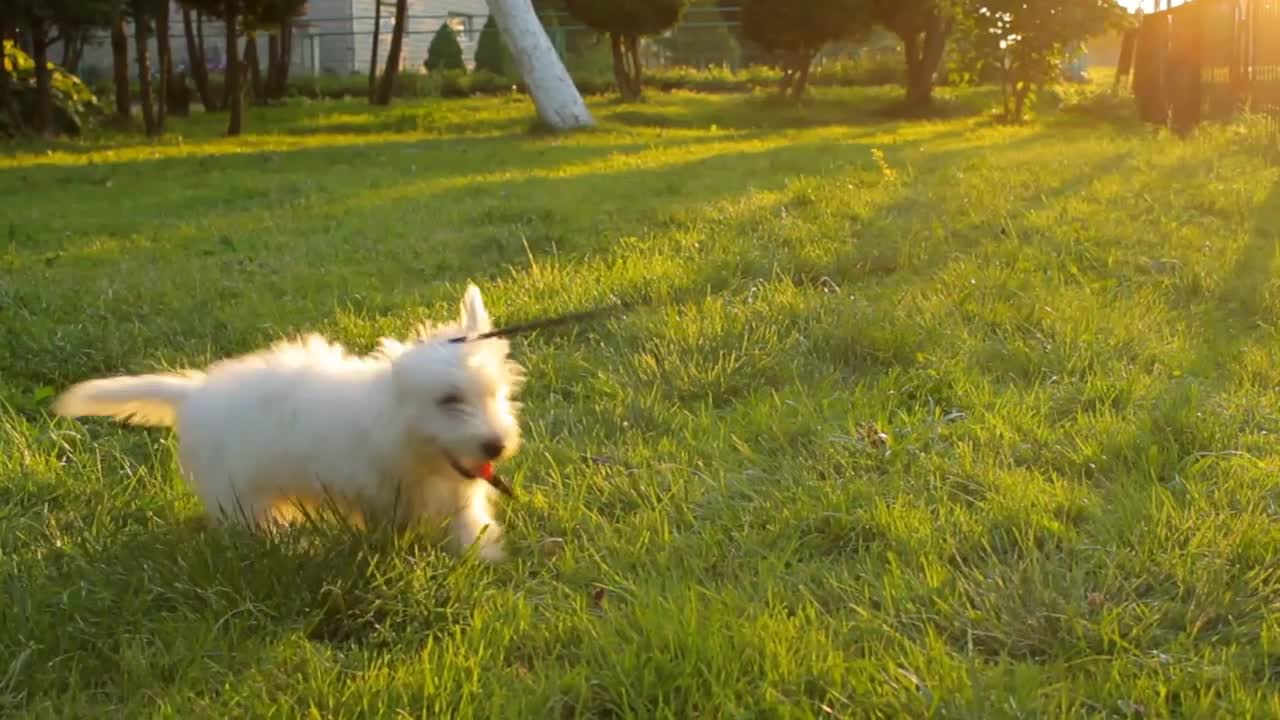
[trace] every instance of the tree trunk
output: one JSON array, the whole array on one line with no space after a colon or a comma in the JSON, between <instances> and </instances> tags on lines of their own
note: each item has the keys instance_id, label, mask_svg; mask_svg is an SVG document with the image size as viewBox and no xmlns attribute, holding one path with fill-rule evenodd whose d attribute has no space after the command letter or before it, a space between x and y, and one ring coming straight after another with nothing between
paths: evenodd
<instances>
[{"instance_id":1,"label":"tree trunk","mask_svg":"<svg viewBox=\"0 0 1280 720\"><path fill-rule=\"evenodd\" d=\"M88 41L88 37L82 37L79 42L75 45L75 51L71 57L68 67L69 69L74 68L74 72L78 75L83 57L83 54Z\"/></svg>"},{"instance_id":2,"label":"tree trunk","mask_svg":"<svg viewBox=\"0 0 1280 720\"><path fill-rule=\"evenodd\" d=\"M209 88L206 60L201 45L197 44L196 38L191 17L191 11L184 7L182 11L184 31L188 58L189 71L206 112L213 111L218 109L214 103Z\"/></svg>"},{"instance_id":3,"label":"tree trunk","mask_svg":"<svg viewBox=\"0 0 1280 720\"><path fill-rule=\"evenodd\" d=\"M1001 58L1001 83L1002 99L1003 116L1006 122L1012 117L1011 98L1011 76L1007 58Z\"/></svg>"},{"instance_id":4,"label":"tree trunk","mask_svg":"<svg viewBox=\"0 0 1280 720\"><path fill-rule=\"evenodd\" d=\"M785 99L789 96L791 87L796 75L796 71L794 65L793 60L788 59L783 64L781 77L778 90L780 97Z\"/></svg>"},{"instance_id":5,"label":"tree trunk","mask_svg":"<svg viewBox=\"0 0 1280 720\"><path fill-rule=\"evenodd\" d=\"M268 60L267 73L263 99L270 101L274 99L280 71L280 40L277 34L273 33L268 35Z\"/></svg>"},{"instance_id":6,"label":"tree trunk","mask_svg":"<svg viewBox=\"0 0 1280 720\"><path fill-rule=\"evenodd\" d=\"M0 53L0 121L7 121L10 127L16 130L20 130L22 126L22 120L13 100L13 93L12 78L4 64ZM6 29L10 27L10 22L7 17L0 17L0 48L4 40L8 39Z\"/></svg>"},{"instance_id":7,"label":"tree trunk","mask_svg":"<svg viewBox=\"0 0 1280 720\"><path fill-rule=\"evenodd\" d=\"M378 91L377 104L386 106L390 104L400 67L403 38L407 23L407 0L397 0L394 19L394 25L383 76Z\"/></svg>"},{"instance_id":8,"label":"tree trunk","mask_svg":"<svg viewBox=\"0 0 1280 720\"><path fill-rule=\"evenodd\" d=\"M227 136L237 136L241 134L243 119L243 94L241 84L242 72L238 49L238 39L236 30L239 9L237 0L225 0L224 9L226 36L226 84L229 114Z\"/></svg>"},{"instance_id":9,"label":"tree trunk","mask_svg":"<svg viewBox=\"0 0 1280 720\"><path fill-rule=\"evenodd\" d=\"M72 74L77 74L84 47L87 40L87 35L84 31L72 30L65 30L62 36L62 53L61 66Z\"/></svg>"},{"instance_id":10,"label":"tree trunk","mask_svg":"<svg viewBox=\"0 0 1280 720\"><path fill-rule=\"evenodd\" d=\"M1013 121L1019 123L1023 121L1024 117L1026 100L1032 88L1031 83L1019 83L1015 85L1015 101Z\"/></svg>"},{"instance_id":11,"label":"tree trunk","mask_svg":"<svg viewBox=\"0 0 1280 720\"><path fill-rule=\"evenodd\" d=\"M935 80L944 55L948 36L951 30L951 21L935 13L929 17L924 35L920 61L916 69L916 74L908 91L908 101L921 105L928 105L932 103Z\"/></svg>"},{"instance_id":12,"label":"tree trunk","mask_svg":"<svg viewBox=\"0 0 1280 720\"><path fill-rule=\"evenodd\" d=\"M638 35L632 34L627 36L627 41L630 59L630 92L633 99L638 99L642 96L643 90L643 71L640 53L640 41Z\"/></svg>"},{"instance_id":13,"label":"tree trunk","mask_svg":"<svg viewBox=\"0 0 1280 720\"><path fill-rule=\"evenodd\" d=\"M369 100L370 104L376 104L377 76L378 53L380 38L382 0L375 0L375 11L371 55L369 64L368 85Z\"/></svg>"},{"instance_id":14,"label":"tree trunk","mask_svg":"<svg viewBox=\"0 0 1280 720\"><path fill-rule=\"evenodd\" d=\"M907 73L906 82L906 97L908 105L914 105L922 102L920 95L922 91L923 61L921 36L913 31L901 36L905 57Z\"/></svg>"},{"instance_id":15,"label":"tree trunk","mask_svg":"<svg viewBox=\"0 0 1280 720\"><path fill-rule=\"evenodd\" d=\"M153 104L153 92L151 80L151 72L148 43L149 37L149 28L146 19L142 17L134 17L134 33L137 69L140 86L140 99L145 131L148 136L156 135L158 129L156 124L155 111Z\"/></svg>"},{"instance_id":16,"label":"tree trunk","mask_svg":"<svg viewBox=\"0 0 1280 720\"><path fill-rule=\"evenodd\" d=\"M116 114L120 120L129 121L131 118L131 95L129 81L128 41L123 16L112 23L111 32L111 42L113 61L113 78L115 86L115 98Z\"/></svg>"},{"instance_id":17,"label":"tree trunk","mask_svg":"<svg viewBox=\"0 0 1280 720\"><path fill-rule=\"evenodd\" d=\"M159 86L157 90L157 134L165 133L166 120L169 113L169 95L173 76L172 59L172 52L169 35L169 2L160 3L155 26L159 69Z\"/></svg>"},{"instance_id":18,"label":"tree trunk","mask_svg":"<svg viewBox=\"0 0 1280 720\"><path fill-rule=\"evenodd\" d=\"M487 0L490 11L496 17L504 42L510 51L517 69L534 101L540 121L553 129L562 131L594 126L594 120L535 12L531 0Z\"/></svg>"},{"instance_id":19,"label":"tree trunk","mask_svg":"<svg viewBox=\"0 0 1280 720\"><path fill-rule=\"evenodd\" d=\"M795 81L792 87L792 99L797 101L803 98L807 90L812 63L816 55L816 51L812 52L805 50L800 52L799 57L799 65L796 72Z\"/></svg>"},{"instance_id":20,"label":"tree trunk","mask_svg":"<svg viewBox=\"0 0 1280 720\"><path fill-rule=\"evenodd\" d=\"M639 52L639 38L632 34L610 33L614 75L620 96L625 100L636 100L641 97L643 77Z\"/></svg>"},{"instance_id":21,"label":"tree trunk","mask_svg":"<svg viewBox=\"0 0 1280 720\"><path fill-rule=\"evenodd\" d=\"M264 96L263 81L255 33L249 31L245 40L244 65L247 66L250 83L249 89L255 105L263 104Z\"/></svg>"},{"instance_id":22,"label":"tree trunk","mask_svg":"<svg viewBox=\"0 0 1280 720\"><path fill-rule=\"evenodd\" d=\"M629 99L629 92L630 86L629 77L626 67L626 52L624 46L623 35L616 33L609 33L613 63L613 71L618 92L625 99Z\"/></svg>"},{"instance_id":23,"label":"tree trunk","mask_svg":"<svg viewBox=\"0 0 1280 720\"><path fill-rule=\"evenodd\" d=\"M277 85L274 91L274 97L278 100L283 99L287 93L292 57L293 28L290 20L286 19L282 21L279 33L280 41L280 47L279 70L277 78Z\"/></svg>"},{"instance_id":24,"label":"tree trunk","mask_svg":"<svg viewBox=\"0 0 1280 720\"><path fill-rule=\"evenodd\" d=\"M33 61L35 65L36 87L36 130L46 134L53 134L53 108L50 70L48 66L48 29L42 17L34 13L29 25L30 29Z\"/></svg>"}]
</instances>

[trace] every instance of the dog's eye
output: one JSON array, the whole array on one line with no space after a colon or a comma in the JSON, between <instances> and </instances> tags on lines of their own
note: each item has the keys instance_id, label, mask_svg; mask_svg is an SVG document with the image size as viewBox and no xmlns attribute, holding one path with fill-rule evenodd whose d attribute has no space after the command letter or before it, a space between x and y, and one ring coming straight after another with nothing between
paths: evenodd
<instances>
[{"instance_id":1,"label":"dog's eye","mask_svg":"<svg viewBox=\"0 0 1280 720\"><path fill-rule=\"evenodd\" d=\"M462 397L456 393L449 393L440 398L439 404L444 407L453 407L462 404Z\"/></svg>"}]
</instances>

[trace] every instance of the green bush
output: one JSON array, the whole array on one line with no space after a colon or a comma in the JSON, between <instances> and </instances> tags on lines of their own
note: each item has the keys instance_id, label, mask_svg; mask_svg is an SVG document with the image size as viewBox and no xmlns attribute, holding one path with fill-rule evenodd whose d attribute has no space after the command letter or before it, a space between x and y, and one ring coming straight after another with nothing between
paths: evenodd
<instances>
[{"instance_id":1,"label":"green bush","mask_svg":"<svg viewBox=\"0 0 1280 720\"><path fill-rule=\"evenodd\" d=\"M434 37L428 49L428 56L424 63L427 70L431 72L442 71L460 71L465 73L466 69L461 46L451 26L447 22L441 24Z\"/></svg>"},{"instance_id":2,"label":"green bush","mask_svg":"<svg viewBox=\"0 0 1280 720\"><path fill-rule=\"evenodd\" d=\"M713 93L750 92L760 89L775 89L780 81L781 73L776 69L765 66L750 66L735 71L727 66L713 66L705 69L678 67L654 70L648 74L647 81L651 87L665 91L680 90ZM512 74L500 74L481 69L469 75L457 69L432 73L404 73L397 84L396 96L402 98L453 97L508 94L514 89L524 93L523 81ZM905 74L904 63L896 52L867 52L850 58L822 61L814 68L810 84L822 87L893 85L899 83ZM291 81L289 95L314 99L361 97L367 93L367 77L363 75L323 75L316 77L301 77ZM586 95L608 94L616 90L614 77L608 66L569 69L580 92Z\"/></svg>"},{"instance_id":3,"label":"green bush","mask_svg":"<svg viewBox=\"0 0 1280 720\"><path fill-rule=\"evenodd\" d=\"M36 73L35 62L11 41L5 40L3 46L3 70L10 78L10 107L0 109L0 133L11 135L35 124L37 108ZM53 108L53 133L61 135L78 136L90 120L101 113L101 107L95 94L78 78L50 61Z\"/></svg>"},{"instance_id":4,"label":"green bush","mask_svg":"<svg viewBox=\"0 0 1280 720\"><path fill-rule=\"evenodd\" d=\"M498 76L506 74L509 66L506 49L499 30L495 16L490 15L480 34L475 55L475 71L485 71Z\"/></svg>"}]
</instances>

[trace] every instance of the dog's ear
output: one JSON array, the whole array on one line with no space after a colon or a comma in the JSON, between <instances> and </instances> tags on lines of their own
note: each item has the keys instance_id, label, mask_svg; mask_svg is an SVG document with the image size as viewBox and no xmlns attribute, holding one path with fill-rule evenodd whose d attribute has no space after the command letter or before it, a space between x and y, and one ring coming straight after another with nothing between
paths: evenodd
<instances>
[{"instance_id":1,"label":"dog's ear","mask_svg":"<svg viewBox=\"0 0 1280 720\"><path fill-rule=\"evenodd\" d=\"M489 332L493 327L488 313L485 307L481 293L478 287L473 284L469 284L463 298L461 305L461 325L466 335L475 335Z\"/></svg>"}]
</instances>

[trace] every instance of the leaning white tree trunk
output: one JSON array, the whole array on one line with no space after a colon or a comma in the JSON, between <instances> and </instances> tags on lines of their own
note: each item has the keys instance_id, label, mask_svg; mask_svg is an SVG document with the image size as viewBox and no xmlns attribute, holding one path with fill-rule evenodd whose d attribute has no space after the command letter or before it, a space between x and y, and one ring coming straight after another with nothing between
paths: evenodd
<instances>
[{"instance_id":1,"label":"leaning white tree trunk","mask_svg":"<svg viewBox=\"0 0 1280 720\"><path fill-rule=\"evenodd\" d=\"M499 29L534 102L541 120L555 130L569 130L593 126L594 120L539 20L532 4L532 0L487 0L490 11L496 17Z\"/></svg>"}]
</instances>

